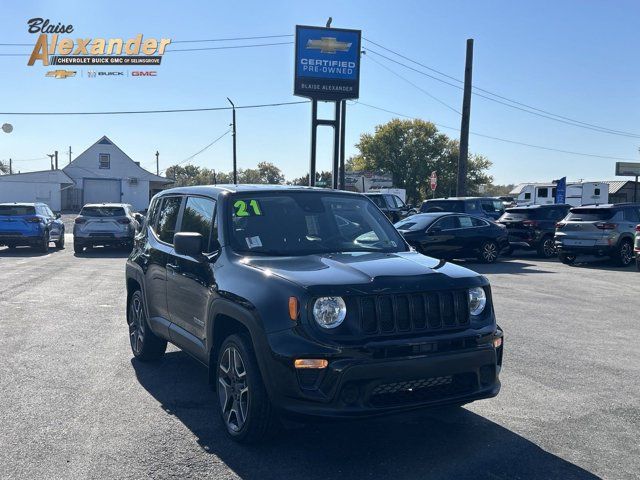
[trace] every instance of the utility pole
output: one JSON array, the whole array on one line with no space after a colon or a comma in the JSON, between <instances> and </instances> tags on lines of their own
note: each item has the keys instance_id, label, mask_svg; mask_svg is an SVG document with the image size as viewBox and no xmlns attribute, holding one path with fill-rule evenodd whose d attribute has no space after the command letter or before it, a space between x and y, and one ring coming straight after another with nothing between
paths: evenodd
<instances>
[{"instance_id":1,"label":"utility pole","mask_svg":"<svg viewBox=\"0 0 640 480\"><path fill-rule=\"evenodd\" d=\"M70 145L69 147L68 153L69 159L69 164L71 163L72 159L72 150Z\"/></svg>"},{"instance_id":2,"label":"utility pole","mask_svg":"<svg viewBox=\"0 0 640 480\"><path fill-rule=\"evenodd\" d=\"M12 172L12 160L10 157L9 162L9 173L11 176Z\"/></svg>"},{"instance_id":3,"label":"utility pole","mask_svg":"<svg viewBox=\"0 0 640 480\"><path fill-rule=\"evenodd\" d=\"M54 170L54 160L55 154L47 154L47 155L50 159L50 166L51 170Z\"/></svg>"},{"instance_id":4,"label":"utility pole","mask_svg":"<svg viewBox=\"0 0 640 480\"><path fill-rule=\"evenodd\" d=\"M159 177L159 151L156 151L155 155L156 157L156 173Z\"/></svg>"},{"instance_id":5,"label":"utility pole","mask_svg":"<svg viewBox=\"0 0 640 480\"><path fill-rule=\"evenodd\" d=\"M55 161L55 170L58 170L58 153L57 149L54 153Z\"/></svg>"},{"instance_id":6,"label":"utility pole","mask_svg":"<svg viewBox=\"0 0 640 480\"><path fill-rule=\"evenodd\" d=\"M237 168L236 145L236 112L234 103L227 97L228 100L232 107L232 126L233 148L233 180L234 184L237 184Z\"/></svg>"},{"instance_id":7,"label":"utility pole","mask_svg":"<svg viewBox=\"0 0 640 480\"><path fill-rule=\"evenodd\" d=\"M460 139L458 166L457 187L456 196L466 196L466 187L468 159L468 146L472 85L473 49L473 39L467 39L466 48L466 57L463 100Z\"/></svg>"}]
</instances>

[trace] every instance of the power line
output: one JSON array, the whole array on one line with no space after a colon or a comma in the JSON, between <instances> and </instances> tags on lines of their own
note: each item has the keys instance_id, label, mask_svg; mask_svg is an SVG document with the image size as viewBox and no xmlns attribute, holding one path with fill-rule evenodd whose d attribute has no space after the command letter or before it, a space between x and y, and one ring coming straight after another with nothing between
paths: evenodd
<instances>
[{"instance_id":1,"label":"power line","mask_svg":"<svg viewBox=\"0 0 640 480\"><path fill-rule=\"evenodd\" d=\"M635 159L605 155L601 155L588 153L571 151L527 143L474 132L470 132L472 135L503 142L539 149L574 155L613 160L626 161L635 161ZM354 103L401 117L411 119L416 119L416 116L411 116L400 113L373 105L358 101ZM460 132L459 128L448 126L434 122L430 122L439 127Z\"/></svg>"},{"instance_id":2,"label":"power line","mask_svg":"<svg viewBox=\"0 0 640 480\"><path fill-rule=\"evenodd\" d=\"M480 97L500 104L518 110L562 123L605 133L636 138L640 138L640 134L613 129L585 122L544 110L495 93L473 85L473 89L514 104L514 105L509 104L476 92L472 93ZM364 37L363 38L368 42L384 50L419 66L459 83L463 83L461 80L417 61L379 44ZM462 87L421 71L367 48L367 51L435 80L461 90Z\"/></svg>"},{"instance_id":3,"label":"power line","mask_svg":"<svg viewBox=\"0 0 640 480\"><path fill-rule=\"evenodd\" d=\"M461 112L456 109L438 98L422 88L405 77L396 72L382 63L378 61L373 58L369 57L368 59L385 69L394 75L400 78L434 100L443 105L457 114L461 116Z\"/></svg>"},{"instance_id":4,"label":"power line","mask_svg":"<svg viewBox=\"0 0 640 480\"><path fill-rule=\"evenodd\" d=\"M216 111L231 110L233 107L213 107L197 108L175 109L150 110L115 111L81 112L0 112L0 115L6 115L49 116L54 115L58 116L63 115L115 115L138 114L178 113L191 112ZM236 109L250 109L275 107L309 103L308 99L299 101L285 102L263 104L256 104L240 106L236 106Z\"/></svg>"},{"instance_id":5,"label":"power line","mask_svg":"<svg viewBox=\"0 0 640 480\"><path fill-rule=\"evenodd\" d=\"M178 166L183 164L187 162L203 152L212 146L232 131L229 128L228 130L197 152L188 157L180 162L177 163L171 166ZM164 169L163 168L162 172L166 172L166 170L171 167L168 167Z\"/></svg>"},{"instance_id":6,"label":"power line","mask_svg":"<svg viewBox=\"0 0 640 480\"><path fill-rule=\"evenodd\" d=\"M26 159L12 159L12 162L29 162L34 161L47 159L48 158L47 156L43 156L43 157L32 158ZM5 161L7 161L7 159L2 160Z\"/></svg>"}]
</instances>

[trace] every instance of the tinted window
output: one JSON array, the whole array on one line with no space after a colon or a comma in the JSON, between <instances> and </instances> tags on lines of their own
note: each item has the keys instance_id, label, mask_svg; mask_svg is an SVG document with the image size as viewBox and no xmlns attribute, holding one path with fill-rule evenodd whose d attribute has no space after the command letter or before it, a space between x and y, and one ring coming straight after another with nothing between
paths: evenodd
<instances>
[{"instance_id":1,"label":"tinted window","mask_svg":"<svg viewBox=\"0 0 640 480\"><path fill-rule=\"evenodd\" d=\"M615 214L616 210L612 209L580 208L575 208L570 210L570 212L566 220L569 221L602 221L611 219Z\"/></svg>"},{"instance_id":2,"label":"tinted window","mask_svg":"<svg viewBox=\"0 0 640 480\"><path fill-rule=\"evenodd\" d=\"M110 217L125 216L126 214L124 208L120 207L85 207L81 210L80 215L88 217Z\"/></svg>"},{"instance_id":3,"label":"tinted window","mask_svg":"<svg viewBox=\"0 0 640 480\"><path fill-rule=\"evenodd\" d=\"M232 248L238 252L278 255L303 255L317 253L366 251L393 252L406 251L406 246L402 238L380 211L366 199L358 196L318 192L245 193L232 196L229 201L229 209L225 215L229 225Z\"/></svg>"},{"instance_id":4,"label":"tinted window","mask_svg":"<svg viewBox=\"0 0 640 480\"><path fill-rule=\"evenodd\" d=\"M211 199L199 197L188 197L184 209L180 229L183 232L193 232L200 233L203 238L203 246L206 252L210 251L210 241L214 219L215 201Z\"/></svg>"},{"instance_id":5,"label":"tinted window","mask_svg":"<svg viewBox=\"0 0 640 480\"><path fill-rule=\"evenodd\" d=\"M168 197L163 199L163 202L158 217L156 231L159 239L172 245L178 216L180 209L182 198L180 197Z\"/></svg>"},{"instance_id":6,"label":"tinted window","mask_svg":"<svg viewBox=\"0 0 640 480\"><path fill-rule=\"evenodd\" d=\"M399 208L404 208L405 206L405 202L402 201L402 199L395 195L392 195L391 197L393 201L395 201L396 206Z\"/></svg>"},{"instance_id":7,"label":"tinted window","mask_svg":"<svg viewBox=\"0 0 640 480\"><path fill-rule=\"evenodd\" d=\"M539 188L538 191L538 197L540 197L544 198L548 197L548 188L544 187L545 188Z\"/></svg>"},{"instance_id":8,"label":"tinted window","mask_svg":"<svg viewBox=\"0 0 640 480\"><path fill-rule=\"evenodd\" d=\"M403 220L395 224L395 227L400 230L411 231L416 231L425 229L439 217L425 214L426 215L414 215Z\"/></svg>"},{"instance_id":9,"label":"tinted window","mask_svg":"<svg viewBox=\"0 0 640 480\"><path fill-rule=\"evenodd\" d=\"M627 221L633 222L635 223L640 222L640 217L638 214L638 208L628 207L624 209L624 220Z\"/></svg>"},{"instance_id":10,"label":"tinted window","mask_svg":"<svg viewBox=\"0 0 640 480\"><path fill-rule=\"evenodd\" d=\"M0 215L7 216L33 215L35 215L36 211L34 206L27 206L5 205L0 205Z\"/></svg>"},{"instance_id":11,"label":"tinted window","mask_svg":"<svg viewBox=\"0 0 640 480\"><path fill-rule=\"evenodd\" d=\"M439 219L435 224L434 222L434 227L443 230L448 230L455 229L459 228L459 224L458 217L454 216L449 216Z\"/></svg>"},{"instance_id":12,"label":"tinted window","mask_svg":"<svg viewBox=\"0 0 640 480\"><path fill-rule=\"evenodd\" d=\"M465 213L464 201L448 200L429 200L423 204L420 211L427 212L446 212Z\"/></svg>"},{"instance_id":13,"label":"tinted window","mask_svg":"<svg viewBox=\"0 0 640 480\"><path fill-rule=\"evenodd\" d=\"M525 193L524 198L526 200L530 200L531 198L531 194L532 193L529 192Z\"/></svg>"},{"instance_id":14,"label":"tinted window","mask_svg":"<svg viewBox=\"0 0 640 480\"><path fill-rule=\"evenodd\" d=\"M565 216L564 215L565 209L549 208L515 208L507 209L500 220L512 221L533 220L556 220Z\"/></svg>"},{"instance_id":15,"label":"tinted window","mask_svg":"<svg viewBox=\"0 0 640 480\"><path fill-rule=\"evenodd\" d=\"M386 208L386 205L384 199L381 195L374 195L369 197L376 205L377 206L382 209Z\"/></svg>"},{"instance_id":16,"label":"tinted window","mask_svg":"<svg viewBox=\"0 0 640 480\"><path fill-rule=\"evenodd\" d=\"M472 222L472 225L475 227L482 227L490 225L485 221L475 217L470 217Z\"/></svg>"}]
</instances>

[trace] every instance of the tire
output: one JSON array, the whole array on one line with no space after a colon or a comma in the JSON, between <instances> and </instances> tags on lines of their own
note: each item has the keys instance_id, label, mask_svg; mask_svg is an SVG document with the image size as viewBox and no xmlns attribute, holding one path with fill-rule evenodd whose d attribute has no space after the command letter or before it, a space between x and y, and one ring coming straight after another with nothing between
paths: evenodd
<instances>
[{"instance_id":1,"label":"tire","mask_svg":"<svg viewBox=\"0 0 640 480\"><path fill-rule=\"evenodd\" d=\"M216 390L221 418L227 433L234 441L241 443L258 443L274 433L277 428L277 419L263 383L250 340L244 336L233 334L226 338L221 346L216 364Z\"/></svg>"},{"instance_id":2,"label":"tire","mask_svg":"<svg viewBox=\"0 0 640 480\"><path fill-rule=\"evenodd\" d=\"M45 231L42 238L39 243L36 247L39 252L44 253L48 253L49 251L49 246L50 240L49 231Z\"/></svg>"},{"instance_id":3,"label":"tire","mask_svg":"<svg viewBox=\"0 0 640 480\"><path fill-rule=\"evenodd\" d=\"M560 253L558 255L559 260L564 264L569 265L573 265L575 262L577 257L574 254Z\"/></svg>"},{"instance_id":4,"label":"tire","mask_svg":"<svg viewBox=\"0 0 640 480\"><path fill-rule=\"evenodd\" d=\"M640 256L639 258L637 253L636 258L636 267L639 272L640 270Z\"/></svg>"},{"instance_id":5,"label":"tire","mask_svg":"<svg viewBox=\"0 0 640 480\"><path fill-rule=\"evenodd\" d=\"M65 232L62 228L59 240L55 242L56 248L62 250L60 249L64 249L65 244L65 240L64 236Z\"/></svg>"},{"instance_id":6,"label":"tire","mask_svg":"<svg viewBox=\"0 0 640 480\"><path fill-rule=\"evenodd\" d=\"M132 295L127 310L127 321L129 328L129 336L132 352L137 359L141 361L152 361L157 360L163 356L166 350L167 345L167 341L155 335L148 326L146 311L142 294L140 290L136 290Z\"/></svg>"},{"instance_id":7,"label":"tire","mask_svg":"<svg viewBox=\"0 0 640 480\"><path fill-rule=\"evenodd\" d=\"M537 252L538 256L542 257L547 259L552 258L557 256L557 251L555 245L554 238L551 236L545 236L541 241L537 248Z\"/></svg>"},{"instance_id":8,"label":"tire","mask_svg":"<svg viewBox=\"0 0 640 480\"><path fill-rule=\"evenodd\" d=\"M84 247L76 242L74 242L74 253L80 255L78 254L82 254L84 250Z\"/></svg>"},{"instance_id":9,"label":"tire","mask_svg":"<svg viewBox=\"0 0 640 480\"><path fill-rule=\"evenodd\" d=\"M612 258L616 265L622 267L626 267L630 265L633 261L633 247L632 242L627 239L621 241L619 246L617 249L615 254Z\"/></svg>"},{"instance_id":10,"label":"tire","mask_svg":"<svg viewBox=\"0 0 640 480\"><path fill-rule=\"evenodd\" d=\"M498 257L499 253L499 248L496 242L492 241L487 241L482 244L478 258L482 262L488 264L495 263Z\"/></svg>"}]
</instances>

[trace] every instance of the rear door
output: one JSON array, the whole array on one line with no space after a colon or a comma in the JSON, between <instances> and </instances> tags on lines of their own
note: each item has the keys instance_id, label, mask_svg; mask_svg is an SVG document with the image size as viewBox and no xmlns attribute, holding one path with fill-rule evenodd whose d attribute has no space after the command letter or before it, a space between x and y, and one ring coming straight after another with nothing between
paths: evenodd
<instances>
[{"instance_id":1,"label":"rear door","mask_svg":"<svg viewBox=\"0 0 640 480\"><path fill-rule=\"evenodd\" d=\"M454 242L458 247L460 252L464 254L475 254L479 249L483 242L491 238L490 225L486 220L466 215L460 215L458 219L460 226Z\"/></svg>"},{"instance_id":2,"label":"rear door","mask_svg":"<svg viewBox=\"0 0 640 480\"><path fill-rule=\"evenodd\" d=\"M166 196L159 199L158 210L149 220L150 231L143 255L146 264L145 279L147 302L149 309L149 316L162 320L167 327L170 320L167 299L167 278L166 265L173 250L173 238L181 211L183 196Z\"/></svg>"}]
</instances>

